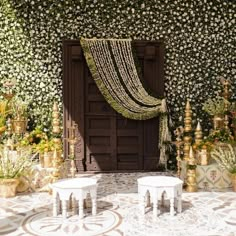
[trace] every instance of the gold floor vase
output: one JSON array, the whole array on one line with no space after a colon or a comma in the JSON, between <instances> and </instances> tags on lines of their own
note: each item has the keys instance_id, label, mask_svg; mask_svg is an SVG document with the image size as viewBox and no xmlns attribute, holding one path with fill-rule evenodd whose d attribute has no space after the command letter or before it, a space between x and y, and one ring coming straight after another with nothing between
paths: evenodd
<instances>
[{"instance_id":1,"label":"gold floor vase","mask_svg":"<svg viewBox=\"0 0 236 236\"><path fill-rule=\"evenodd\" d=\"M14 197L16 194L16 189L19 183L19 180L17 179L0 179L0 197L6 197L4 198L10 197Z\"/></svg>"}]
</instances>

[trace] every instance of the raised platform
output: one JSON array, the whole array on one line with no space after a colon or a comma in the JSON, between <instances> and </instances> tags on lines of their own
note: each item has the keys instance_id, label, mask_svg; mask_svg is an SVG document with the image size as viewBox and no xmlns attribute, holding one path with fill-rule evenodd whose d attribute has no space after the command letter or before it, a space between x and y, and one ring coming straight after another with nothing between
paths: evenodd
<instances>
[{"instance_id":1,"label":"raised platform","mask_svg":"<svg viewBox=\"0 0 236 236\"><path fill-rule=\"evenodd\" d=\"M226 171L221 169L217 163L212 163L212 164L204 166L202 165L198 165L196 170L197 178L197 182L198 188L205 189L215 189L230 188L232 187L232 183L231 178L229 172Z\"/></svg>"},{"instance_id":2,"label":"raised platform","mask_svg":"<svg viewBox=\"0 0 236 236\"><path fill-rule=\"evenodd\" d=\"M230 188L232 187L232 183L231 178L229 172L222 170L216 162L215 162L208 165L197 165L196 172L197 183L197 187L200 189L215 189L215 190L219 189ZM185 161L181 161L181 174L180 178L185 182L186 182L186 178L187 172L186 167L186 163Z\"/></svg>"},{"instance_id":3,"label":"raised platform","mask_svg":"<svg viewBox=\"0 0 236 236\"><path fill-rule=\"evenodd\" d=\"M38 164L34 166L33 171L26 176L22 176L20 179L20 183L17 188L17 192L24 192L31 191L29 192L40 191L49 191L49 184L51 183L52 179L52 174L54 170L54 168L44 168L39 164ZM66 178L67 176L67 168L66 163L63 163L61 167L61 172L60 174L61 178Z\"/></svg>"}]
</instances>

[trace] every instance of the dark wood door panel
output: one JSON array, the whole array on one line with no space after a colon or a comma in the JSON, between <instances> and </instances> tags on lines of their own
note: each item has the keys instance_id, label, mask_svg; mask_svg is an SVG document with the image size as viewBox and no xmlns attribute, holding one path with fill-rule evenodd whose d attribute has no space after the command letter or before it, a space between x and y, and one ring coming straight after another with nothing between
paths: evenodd
<instances>
[{"instance_id":1,"label":"dark wood door panel","mask_svg":"<svg viewBox=\"0 0 236 236\"><path fill-rule=\"evenodd\" d=\"M94 171L131 170L154 170L159 157L158 147L158 118L145 121L138 121L127 119L116 113L112 107L107 103L97 87L88 69L78 40L68 40L63 42L63 91L64 113L64 137L68 139L68 128L76 122L79 126L76 134L78 139L75 149L76 155L76 164L79 171L88 170ZM144 78L149 90L163 96L164 91L163 68L163 45L157 42L141 41L134 41L134 45ZM68 143L65 138L64 145L64 154L66 158L69 153Z\"/></svg>"},{"instance_id":2,"label":"dark wood door panel","mask_svg":"<svg viewBox=\"0 0 236 236\"><path fill-rule=\"evenodd\" d=\"M105 117L89 116L88 114L86 122L87 126L87 129L90 130L97 130L106 131L111 129L111 119L109 117Z\"/></svg>"},{"instance_id":3,"label":"dark wood door panel","mask_svg":"<svg viewBox=\"0 0 236 236\"><path fill-rule=\"evenodd\" d=\"M138 153L124 153L120 154L117 154L118 164L118 170L138 170L140 169L139 162Z\"/></svg>"},{"instance_id":4,"label":"dark wood door panel","mask_svg":"<svg viewBox=\"0 0 236 236\"><path fill-rule=\"evenodd\" d=\"M111 170L112 157L110 152L108 153L104 152L102 153L89 153L89 156L87 156L86 166L87 170L99 171L100 170L107 171Z\"/></svg>"}]
</instances>

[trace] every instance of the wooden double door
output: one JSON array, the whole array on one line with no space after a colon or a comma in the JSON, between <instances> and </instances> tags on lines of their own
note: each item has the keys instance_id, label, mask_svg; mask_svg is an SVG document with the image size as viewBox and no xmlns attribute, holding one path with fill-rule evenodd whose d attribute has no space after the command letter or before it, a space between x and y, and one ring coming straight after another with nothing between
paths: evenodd
<instances>
[{"instance_id":1,"label":"wooden double door","mask_svg":"<svg viewBox=\"0 0 236 236\"><path fill-rule=\"evenodd\" d=\"M67 139L69 136L69 129L75 122L78 126L76 133L77 141L75 150L77 169L80 171L110 171L133 170L155 170L159 157L158 143L159 123L158 117L149 120L139 121L127 119L123 117L110 107L101 94L89 72L79 41L75 40L63 41L63 91L64 113L64 154L66 158L69 154L69 148ZM159 95L163 95L164 91L163 80L163 45L158 42L140 41L135 41L134 44L140 65L143 71L144 78L148 88Z\"/></svg>"}]
</instances>

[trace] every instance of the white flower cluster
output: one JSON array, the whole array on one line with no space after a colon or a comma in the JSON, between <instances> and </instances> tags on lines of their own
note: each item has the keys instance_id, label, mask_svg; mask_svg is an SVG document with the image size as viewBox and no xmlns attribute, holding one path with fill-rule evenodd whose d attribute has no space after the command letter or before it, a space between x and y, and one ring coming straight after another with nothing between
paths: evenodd
<instances>
[{"instance_id":1,"label":"white flower cluster","mask_svg":"<svg viewBox=\"0 0 236 236\"><path fill-rule=\"evenodd\" d=\"M219 164L221 168L226 170L233 174L236 174L236 153L232 145L229 144L229 145L222 147L219 145L213 149L213 150L211 153L211 157L215 159L218 164Z\"/></svg>"},{"instance_id":2,"label":"white flower cluster","mask_svg":"<svg viewBox=\"0 0 236 236\"><path fill-rule=\"evenodd\" d=\"M202 109L202 104L206 98L214 97L220 93L221 87L217 77L221 76L232 81L232 94L236 99L236 66L235 43L236 31L235 27L236 15L236 1L208 0L163 0L138 1L132 0L119 1L95 0L67 0L63 1L53 0L1 0L0 7L0 79L13 78L17 80L19 96L31 97L34 102L32 106L32 117L38 117L36 123L40 122L48 126L48 118L54 99L62 105L62 39L76 39L80 37L115 38L129 38L143 40L154 40L163 41L165 45L165 88L168 105L173 119L176 123L183 114L186 98L190 99L193 110L193 118L202 120L206 118ZM37 113L43 107L40 114Z\"/></svg>"}]
</instances>

